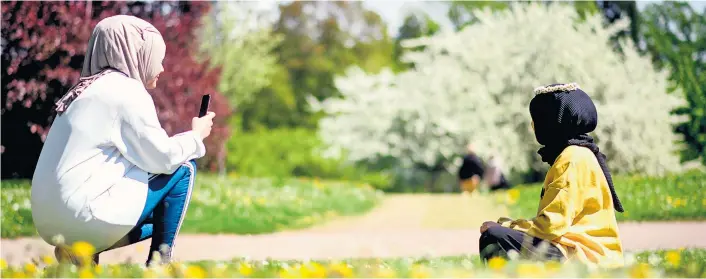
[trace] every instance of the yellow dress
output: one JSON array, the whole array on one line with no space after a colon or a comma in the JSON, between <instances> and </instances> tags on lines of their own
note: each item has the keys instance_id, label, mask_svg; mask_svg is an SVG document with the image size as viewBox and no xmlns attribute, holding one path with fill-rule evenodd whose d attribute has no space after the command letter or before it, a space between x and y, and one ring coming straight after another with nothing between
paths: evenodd
<instances>
[{"instance_id":1,"label":"yellow dress","mask_svg":"<svg viewBox=\"0 0 706 279\"><path fill-rule=\"evenodd\" d=\"M544 182L544 195L540 202L537 216L529 220L520 219L502 222L500 225L524 232L532 236L552 241L569 260L577 260L591 266L618 267L623 265L623 251L613 205L613 201L607 181L594 154L587 148L576 146L568 146L558 157L548 172Z\"/></svg>"}]
</instances>

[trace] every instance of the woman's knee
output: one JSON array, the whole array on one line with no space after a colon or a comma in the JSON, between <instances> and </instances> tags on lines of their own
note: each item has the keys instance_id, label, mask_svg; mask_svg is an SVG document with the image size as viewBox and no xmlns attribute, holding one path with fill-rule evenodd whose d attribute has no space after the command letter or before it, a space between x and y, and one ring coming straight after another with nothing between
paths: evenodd
<instances>
[{"instance_id":1,"label":"woman's knee","mask_svg":"<svg viewBox=\"0 0 706 279\"><path fill-rule=\"evenodd\" d=\"M507 230L511 230L509 228L503 227L498 225L496 226L491 226L482 234L481 239L484 235L486 238L493 239L500 239L504 238L507 234Z\"/></svg>"}]
</instances>

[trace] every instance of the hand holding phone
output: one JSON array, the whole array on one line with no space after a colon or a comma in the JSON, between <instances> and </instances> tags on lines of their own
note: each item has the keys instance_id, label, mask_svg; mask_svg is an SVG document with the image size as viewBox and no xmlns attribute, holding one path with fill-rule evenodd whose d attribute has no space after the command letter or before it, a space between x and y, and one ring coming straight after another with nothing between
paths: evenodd
<instances>
[{"instance_id":1,"label":"hand holding phone","mask_svg":"<svg viewBox=\"0 0 706 279\"><path fill-rule=\"evenodd\" d=\"M215 117L215 113L208 111L210 104L210 96L211 95L207 94L202 97L202 100L198 117L192 118L192 130L200 135L203 140L210 135L213 124L213 118Z\"/></svg>"}]
</instances>

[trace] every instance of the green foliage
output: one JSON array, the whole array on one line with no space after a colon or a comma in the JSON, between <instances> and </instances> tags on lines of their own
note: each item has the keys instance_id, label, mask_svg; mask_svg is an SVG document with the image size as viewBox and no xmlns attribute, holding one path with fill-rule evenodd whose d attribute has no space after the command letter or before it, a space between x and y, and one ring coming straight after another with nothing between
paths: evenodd
<instances>
[{"instance_id":1,"label":"green foliage","mask_svg":"<svg viewBox=\"0 0 706 279\"><path fill-rule=\"evenodd\" d=\"M706 172L698 171L692 171L683 174L652 178L633 176L619 176L613 179L619 197L625 209L624 213L616 213L617 221L645 221L668 220L706 220L706 192L702 191L706 188ZM497 201L507 204L511 210L511 218L531 218L536 215L541 191L542 184L519 186L512 190L514 193L506 191L496 193ZM505 196L515 196L510 198Z\"/></svg>"},{"instance_id":2,"label":"green foliage","mask_svg":"<svg viewBox=\"0 0 706 279\"><path fill-rule=\"evenodd\" d=\"M2 267L4 277L58 277L143 278L147 277L172 278L217 278L238 277L261 278L454 278L535 278L539 277L560 278L666 278L703 278L706 274L706 249L688 249L681 250L646 251L627 256L630 262L625 267L614 269L588 269L579 264L569 263L517 261L496 260L488 265L482 264L478 256L470 255L433 258L414 257L382 259L378 258L368 259L318 260L309 261L291 260L284 261L272 260L254 260L234 259L230 261L205 261L189 263L175 263L170 266L162 266L146 269L134 264L108 265L84 268L72 268L66 265L52 264L41 270L31 263L22 267Z\"/></svg>"},{"instance_id":3,"label":"green foliage","mask_svg":"<svg viewBox=\"0 0 706 279\"><path fill-rule=\"evenodd\" d=\"M289 228L303 228L335 216L360 214L367 211L376 205L381 197L379 192L367 185L341 182L324 182L316 180L292 179L277 179L221 178L210 175L202 175L197 178L192 198L182 231L192 233L226 233L247 234L268 233ZM12 183L18 187L6 188L4 181L0 194L2 214L2 238L8 238L37 235L31 218L29 180L22 183Z\"/></svg>"},{"instance_id":4,"label":"green foliage","mask_svg":"<svg viewBox=\"0 0 706 279\"><path fill-rule=\"evenodd\" d=\"M9 237L28 236L32 236L37 235L33 225L30 200L30 188L29 181L25 180L15 180L9 183L3 180L2 185L2 189L0 192L0 207L2 214L0 217L0 237L5 238Z\"/></svg>"},{"instance_id":5,"label":"green foliage","mask_svg":"<svg viewBox=\"0 0 706 279\"><path fill-rule=\"evenodd\" d=\"M648 6L642 16L642 26L647 50L653 57L657 65L671 71L672 91L681 91L685 95L688 105L678 109L676 113L687 117L687 120L676 127L677 131L684 135L685 143L682 154L685 161L699 159L706 166L706 14L706 10L699 13L689 3L668 1Z\"/></svg>"},{"instance_id":6,"label":"green foliage","mask_svg":"<svg viewBox=\"0 0 706 279\"><path fill-rule=\"evenodd\" d=\"M396 63L393 68L396 71L401 71L414 66L401 60L403 52L408 51L401 44L402 41L409 39L430 36L437 34L440 30L440 25L426 14L421 15L411 14L406 17L402 26L399 27L397 36L395 39L395 48L394 55ZM423 47L414 48L412 49L417 51L423 49Z\"/></svg>"},{"instance_id":7,"label":"green foliage","mask_svg":"<svg viewBox=\"0 0 706 279\"><path fill-rule=\"evenodd\" d=\"M686 278L702 278L706 277L706 249L680 249L678 250L668 250L648 251L637 253L635 256L636 262L644 264L648 264L656 259L658 263L654 266L665 271L663 277L671 277L675 278L679 277Z\"/></svg>"},{"instance_id":8,"label":"green foliage","mask_svg":"<svg viewBox=\"0 0 706 279\"><path fill-rule=\"evenodd\" d=\"M298 127L315 128L319 115L309 110L307 96L314 96L320 100L339 94L333 84L334 75L342 73L348 66L357 65L369 72L375 72L394 63L393 58L394 44L387 34L387 29L382 19L378 14L363 7L362 2L350 1L294 1L280 4L280 17L273 27L274 32L283 39L274 52L279 56L278 65L270 85L258 94L251 104L242 105L238 109L243 112L242 127L245 131L261 128L290 127Z\"/></svg>"},{"instance_id":9,"label":"green foliage","mask_svg":"<svg viewBox=\"0 0 706 279\"><path fill-rule=\"evenodd\" d=\"M478 19L474 13L479 10L488 9L492 11L497 11L507 9L509 6L510 2L506 1L452 1L449 9L448 16L451 21L457 30L461 30L466 26L478 22Z\"/></svg>"},{"instance_id":10,"label":"green foliage","mask_svg":"<svg viewBox=\"0 0 706 279\"><path fill-rule=\"evenodd\" d=\"M574 1L565 3L574 6L581 19L585 19L586 17L596 13L602 14L606 24L611 24L619 20L626 18L630 20L630 27L618 32L613 39L615 46L619 48L617 41L621 38L628 36L636 43L638 42L639 28L639 18L637 6L635 1ZM504 10L510 7L510 3L517 2L522 2L529 3L536 2L550 4L557 1L535 0L527 1L452 1L448 15L455 27L459 30L468 25L473 24L478 22L477 12L481 10L488 9L492 11L497 11Z\"/></svg>"},{"instance_id":11,"label":"green foliage","mask_svg":"<svg viewBox=\"0 0 706 279\"><path fill-rule=\"evenodd\" d=\"M271 52L281 41L282 37L272 33L271 29L265 22L265 14L258 11L256 2L235 2L214 2L210 16L203 17L203 23L199 35L201 39L200 49L202 57L208 59L212 67L219 68L221 77L218 88L229 100L232 106L237 107L242 104L250 102L258 91L269 85L270 81L276 70L277 57Z\"/></svg>"},{"instance_id":12,"label":"green foliage","mask_svg":"<svg viewBox=\"0 0 706 279\"><path fill-rule=\"evenodd\" d=\"M228 144L229 152L227 162L228 169L240 175L255 177L317 177L323 179L330 179L354 181L358 181L370 184L378 188L386 188L389 184L390 178L385 174L368 171L365 167L351 164L342 159L326 158L319 154L319 148L323 146L315 132L303 128L291 129L280 128L271 130L263 130L233 135Z\"/></svg>"}]
</instances>

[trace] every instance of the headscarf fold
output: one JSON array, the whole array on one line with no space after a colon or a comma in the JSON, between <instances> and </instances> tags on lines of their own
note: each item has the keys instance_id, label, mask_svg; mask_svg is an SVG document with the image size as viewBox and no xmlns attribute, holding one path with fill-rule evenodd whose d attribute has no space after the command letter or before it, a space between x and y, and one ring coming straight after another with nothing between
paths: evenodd
<instances>
[{"instance_id":1,"label":"headscarf fold","mask_svg":"<svg viewBox=\"0 0 706 279\"><path fill-rule=\"evenodd\" d=\"M606 163L606 156L599 149L592 137L587 134L594 131L597 126L598 116L596 108L590 97L575 83L568 84L553 84L535 89L536 95L530 103L530 113L533 120L536 139L543 147L538 150L538 154L542 157L542 161L552 165L563 150L570 145L585 147L594 153L608 183L616 211L620 212L624 211L613 185L612 177Z\"/></svg>"},{"instance_id":2,"label":"headscarf fold","mask_svg":"<svg viewBox=\"0 0 706 279\"><path fill-rule=\"evenodd\" d=\"M64 112L72 101L76 99L81 92L99 77L111 71L118 71L129 77L137 80L145 84L156 77L161 71L162 64L166 51L166 45L159 31L152 24L133 16L121 15L104 18L95 27L89 40L79 83L70 89L56 104L56 110L60 114Z\"/></svg>"}]
</instances>

